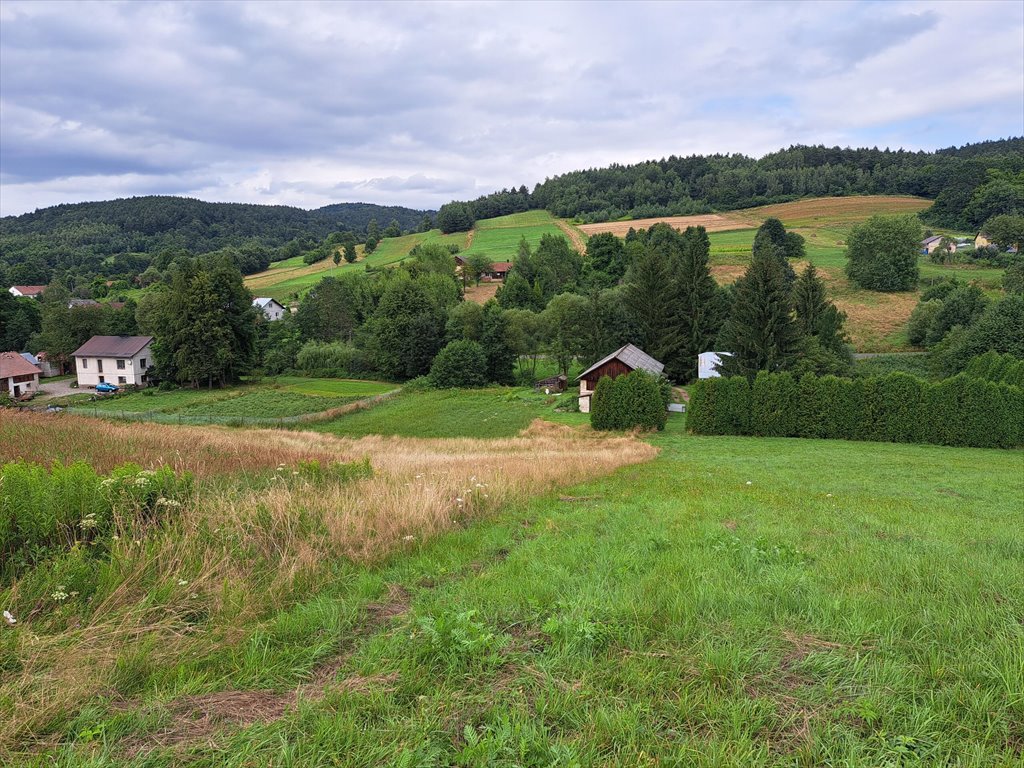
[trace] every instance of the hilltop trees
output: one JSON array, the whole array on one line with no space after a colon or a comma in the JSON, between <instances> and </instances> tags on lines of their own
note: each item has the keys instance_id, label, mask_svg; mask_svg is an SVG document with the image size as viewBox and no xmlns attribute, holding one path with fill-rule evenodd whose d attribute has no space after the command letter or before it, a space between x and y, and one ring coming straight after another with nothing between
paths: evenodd
<instances>
[{"instance_id":1,"label":"hilltop trees","mask_svg":"<svg viewBox=\"0 0 1024 768\"><path fill-rule=\"evenodd\" d=\"M474 226L475 220L472 210L467 204L455 202L442 205L438 212L436 222L443 233L448 234L455 232L468 231Z\"/></svg>"},{"instance_id":2,"label":"hilltop trees","mask_svg":"<svg viewBox=\"0 0 1024 768\"><path fill-rule=\"evenodd\" d=\"M846 272L849 278L862 287L871 290L890 292L911 290L916 287L919 277L918 258L922 229L918 219L908 216L887 216L875 215L863 224L853 227L848 240Z\"/></svg>"}]
</instances>

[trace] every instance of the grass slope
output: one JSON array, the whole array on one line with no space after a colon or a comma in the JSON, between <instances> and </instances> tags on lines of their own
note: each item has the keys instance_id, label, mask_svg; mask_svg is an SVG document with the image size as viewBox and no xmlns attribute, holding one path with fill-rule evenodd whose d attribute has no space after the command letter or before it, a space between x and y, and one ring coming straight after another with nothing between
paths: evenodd
<instances>
[{"instance_id":1,"label":"grass slope","mask_svg":"<svg viewBox=\"0 0 1024 768\"><path fill-rule=\"evenodd\" d=\"M826 441L686 436L675 418L652 442L662 451L658 459L576 487L513 504L499 515L410 550L375 568L340 563L320 593L280 612L222 654L156 670L135 659L134 700L113 708L101 703L56 726L58 765L114 765L129 755L147 765L172 765L186 756L197 766L328 764L342 754L346 765L572 766L1019 765L1024 738L1024 549L1019 528L1023 494L1020 452Z\"/></svg>"}]
</instances>

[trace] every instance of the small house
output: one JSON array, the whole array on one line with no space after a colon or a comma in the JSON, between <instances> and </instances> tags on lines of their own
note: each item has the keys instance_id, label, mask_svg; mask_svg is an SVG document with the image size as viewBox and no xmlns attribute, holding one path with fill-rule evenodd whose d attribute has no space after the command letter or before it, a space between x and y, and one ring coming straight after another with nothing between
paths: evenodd
<instances>
[{"instance_id":1,"label":"small house","mask_svg":"<svg viewBox=\"0 0 1024 768\"><path fill-rule=\"evenodd\" d=\"M60 376L64 374L64 369L62 365L51 361L47 352L41 351L36 357L37 361L36 365L41 369L43 378L48 377Z\"/></svg>"},{"instance_id":2,"label":"small house","mask_svg":"<svg viewBox=\"0 0 1024 768\"><path fill-rule=\"evenodd\" d=\"M147 371L152 362L151 344L153 339L149 336L94 336L74 352L79 387L94 387L101 382L121 385L147 386L148 382Z\"/></svg>"},{"instance_id":3,"label":"small house","mask_svg":"<svg viewBox=\"0 0 1024 768\"><path fill-rule=\"evenodd\" d=\"M268 321L273 321L280 320L284 315L286 311L285 307L274 299L267 297L258 297L253 300L253 306L260 310Z\"/></svg>"},{"instance_id":4,"label":"small house","mask_svg":"<svg viewBox=\"0 0 1024 768\"><path fill-rule=\"evenodd\" d=\"M38 390L41 370L18 353L12 351L0 353L0 394L5 394L12 398L16 399L33 394Z\"/></svg>"},{"instance_id":5,"label":"small house","mask_svg":"<svg viewBox=\"0 0 1024 768\"><path fill-rule=\"evenodd\" d=\"M9 293L15 297L40 298L48 286L42 285L16 285L9 288Z\"/></svg>"},{"instance_id":6,"label":"small house","mask_svg":"<svg viewBox=\"0 0 1024 768\"><path fill-rule=\"evenodd\" d=\"M512 262L494 262L489 270L483 273L483 279L487 281L492 281L497 280L504 281L512 267Z\"/></svg>"},{"instance_id":7,"label":"small house","mask_svg":"<svg viewBox=\"0 0 1024 768\"><path fill-rule=\"evenodd\" d=\"M560 393L566 391L567 387L567 377L564 373L554 376L539 380L534 385L534 389L538 391L543 390L547 394L553 392Z\"/></svg>"},{"instance_id":8,"label":"small house","mask_svg":"<svg viewBox=\"0 0 1024 768\"><path fill-rule=\"evenodd\" d=\"M974 241L974 245L976 249L980 249L992 244L991 240L988 237L985 232L979 232Z\"/></svg>"},{"instance_id":9,"label":"small house","mask_svg":"<svg viewBox=\"0 0 1024 768\"><path fill-rule=\"evenodd\" d=\"M68 302L67 307L70 309L85 307L101 306L99 302L92 299L78 298L71 298Z\"/></svg>"},{"instance_id":10,"label":"small house","mask_svg":"<svg viewBox=\"0 0 1024 768\"><path fill-rule=\"evenodd\" d=\"M643 370L655 376L661 376L665 365L631 344L627 344L596 363L577 377L580 382L579 405L581 413L590 413L591 398L599 380L605 376L613 378L630 373L636 370Z\"/></svg>"},{"instance_id":11,"label":"small house","mask_svg":"<svg viewBox=\"0 0 1024 768\"><path fill-rule=\"evenodd\" d=\"M943 236L936 235L927 238L921 241L921 253L929 255L941 246L944 240L947 241L950 252L955 252L957 246L953 241Z\"/></svg>"},{"instance_id":12,"label":"small house","mask_svg":"<svg viewBox=\"0 0 1024 768\"><path fill-rule=\"evenodd\" d=\"M711 351L698 354L698 379L702 379L720 377L721 375L718 370L718 366L722 363L722 356L731 356L730 352L712 352Z\"/></svg>"}]
</instances>

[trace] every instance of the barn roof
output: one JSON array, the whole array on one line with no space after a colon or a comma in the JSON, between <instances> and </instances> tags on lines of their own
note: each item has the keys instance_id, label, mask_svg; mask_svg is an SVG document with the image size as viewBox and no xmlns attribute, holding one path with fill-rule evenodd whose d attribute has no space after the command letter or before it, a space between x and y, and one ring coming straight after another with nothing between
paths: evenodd
<instances>
[{"instance_id":1,"label":"barn roof","mask_svg":"<svg viewBox=\"0 0 1024 768\"><path fill-rule=\"evenodd\" d=\"M664 369L664 364L658 361L637 347L631 344L627 344L604 358L593 365L577 377L577 381L615 358L633 370L643 370L656 376L660 375Z\"/></svg>"},{"instance_id":2,"label":"barn roof","mask_svg":"<svg viewBox=\"0 0 1024 768\"><path fill-rule=\"evenodd\" d=\"M11 351L0 353L0 378L4 378L35 374L40 374L42 370L28 361L19 353Z\"/></svg>"},{"instance_id":3,"label":"barn roof","mask_svg":"<svg viewBox=\"0 0 1024 768\"><path fill-rule=\"evenodd\" d=\"M491 271L502 271L506 272L510 270L513 264L512 262L504 261L502 262L494 262L491 267Z\"/></svg>"},{"instance_id":4,"label":"barn roof","mask_svg":"<svg viewBox=\"0 0 1024 768\"><path fill-rule=\"evenodd\" d=\"M115 358L134 356L154 339L150 336L93 336L73 353L76 356L108 357Z\"/></svg>"},{"instance_id":5,"label":"barn roof","mask_svg":"<svg viewBox=\"0 0 1024 768\"><path fill-rule=\"evenodd\" d=\"M46 290L47 286L43 285L15 285L10 287L16 290L24 296L34 296L42 294Z\"/></svg>"}]
</instances>

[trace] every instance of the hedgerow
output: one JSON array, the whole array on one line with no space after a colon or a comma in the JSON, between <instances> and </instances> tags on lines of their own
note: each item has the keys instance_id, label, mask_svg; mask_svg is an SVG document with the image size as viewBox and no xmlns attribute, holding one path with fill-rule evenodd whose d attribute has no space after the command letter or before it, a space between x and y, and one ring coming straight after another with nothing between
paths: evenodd
<instances>
[{"instance_id":1,"label":"hedgerow","mask_svg":"<svg viewBox=\"0 0 1024 768\"><path fill-rule=\"evenodd\" d=\"M796 381L788 374L763 373L757 375L751 388L742 377L702 379L692 390L688 413L688 428L698 434L804 437L1007 448L1024 445L1024 388L965 374L932 383L900 372L885 376L851 380L807 375ZM994 362L974 364L973 371L992 370ZM1013 363L1000 362L999 375L1012 368Z\"/></svg>"},{"instance_id":2,"label":"hedgerow","mask_svg":"<svg viewBox=\"0 0 1024 768\"><path fill-rule=\"evenodd\" d=\"M605 376L600 379L592 397L591 412L591 427L600 430L623 430L637 428L663 430L667 419L667 401L659 378L638 370L614 379Z\"/></svg>"}]
</instances>

